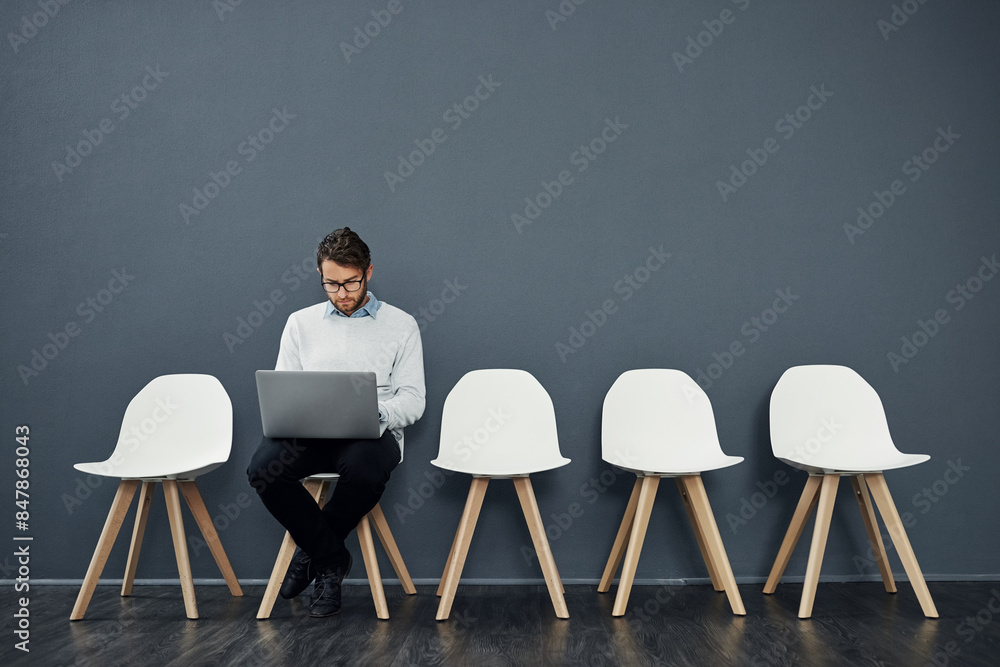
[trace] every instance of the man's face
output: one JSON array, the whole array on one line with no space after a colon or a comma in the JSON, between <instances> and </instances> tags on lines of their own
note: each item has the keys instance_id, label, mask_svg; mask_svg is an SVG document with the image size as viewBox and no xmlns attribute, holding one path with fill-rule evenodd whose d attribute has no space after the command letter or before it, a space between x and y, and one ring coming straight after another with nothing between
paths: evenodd
<instances>
[{"instance_id":1,"label":"man's face","mask_svg":"<svg viewBox=\"0 0 1000 667\"><path fill-rule=\"evenodd\" d=\"M367 282L372 273L373 266L369 265L367 270L363 272L356 268L341 265L326 259L318 269L329 299L336 309L345 315L349 316L367 303ZM360 280L361 284L357 291L349 292L346 287L342 286L338 288L330 283L347 283ZM337 292L329 291L337 288Z\"/></svg>"}]
</instances>

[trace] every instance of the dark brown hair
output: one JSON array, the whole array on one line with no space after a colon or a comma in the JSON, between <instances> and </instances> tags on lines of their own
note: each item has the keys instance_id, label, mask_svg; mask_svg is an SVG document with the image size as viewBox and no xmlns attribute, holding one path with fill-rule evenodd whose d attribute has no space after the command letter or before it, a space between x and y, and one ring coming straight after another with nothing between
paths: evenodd
<instances>
[{"instance_id":1,"label":"dark brown hair","mask_svg":"<svg viewBox=\"0 0 1000 667\"><path fill-rule=\"evenodd\" d=\"M355 268L364 273L371 263L370 252L368 247L355 231L353 231L348 227L335 230L324 238L317 251L317 265L321 268L323 261L332 261L340 265Z\"/></svg>"}]
</instances>

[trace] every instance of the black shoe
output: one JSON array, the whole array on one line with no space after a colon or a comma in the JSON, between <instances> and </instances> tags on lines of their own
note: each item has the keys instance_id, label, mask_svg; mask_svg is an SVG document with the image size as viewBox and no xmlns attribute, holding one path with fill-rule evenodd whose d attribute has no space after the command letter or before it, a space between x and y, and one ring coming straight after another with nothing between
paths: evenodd
<instances>
[{"instance_id":1,"label":"black shoe","mask_svg":"<svg viewBox=\"0 0 1000 667\"><path fill-rule=\"evenodd\" d=\"M325 617L337 614L341 609L341 601L342 583L351 569L353 562L352 556L348 552L346 564L330 570L321 570L317 576L313 591L313 599L310 609L310 617Z\"/></svg>"},{"instance_id":2,"label":"black shoe","mask_svg":"<svg viewBox=\"0 0 1000 667\"><path fill-rule=\"evenodd\" d=\"M297 548L289 566L279 592L280 596L285 599L291 599L302 593L316 577L317 573L311 559L301 548Z\"/></svg>"}]
</instances>

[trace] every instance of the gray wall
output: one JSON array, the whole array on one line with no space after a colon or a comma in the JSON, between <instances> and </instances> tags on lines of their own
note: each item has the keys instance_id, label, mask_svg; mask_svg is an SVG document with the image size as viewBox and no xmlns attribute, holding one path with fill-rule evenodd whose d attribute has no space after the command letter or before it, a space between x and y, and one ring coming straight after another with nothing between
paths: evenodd
<instances>
[{"instance_id":1,"label":"gray wall","mask_svg":"<svg viewBox=\"0 0 1000 667\"><path fill-rule=\"evenodd\" d=\"M709 387L724 451L747 458L740 466L707 474L706 483L736 575L744 581L765 577L805 479L772 457L768 438L767 399L782 370L796 364L831 363L853 366L881 393L896 443L903 451L931 454L931 462L887 474L899 509L912 515L910 537L928 578L990 577L1000 573L996 530L1000 283L982 263L1000 254L997 120L1000 45L996 2L907 2L894 19L892 2L586 2L558 22L559 3L410 2L354 54L342 50L388 3L243 3L222 14L210 1L157 3L71 2L46 18L35 1L17 0L0 9L3 131L2 192L2 489L14 486L14 425L30 424L32 576L53 579L81 579L116 486L75 472L71 464L109 456L128 400L153 377L171 372L207 372L220 378L235 403L232 461L199 482L239 577L266 578L282 533L246 484L244 469L260 435L253 371L273 366L286 315L325 298L313 278L301 284L291 269L310 266L318 238L347 223L373 248L375 293L410 313L437 312L423 330L428 397L424 419L407 430L407 451L382 502L414 578L439 577L468 490L468 476L444 476L433 467L443 399L462 373L480 367L516 367L532 371L553 397L567 467L533 478L561 574L568 580L598 578L634 479L600 460L602 398L619 373L635 367L669 367L715 375ZM492 484L465 572L471 578L540 580L540 569L521 551L531 543L510 484ZM640 580L707 576L675 490L668 484L657 503L639 570ZM844 484L835 515L823 574L841 579L877 575L859 517ZM176 578L164 506L156 499L139 572L141 578ZM439 128L445 137L413 172L390 187L385 175ZM614 313L570 355L558 349L608 299ZM565 170L562 193L527 224L512 219ZM904 364L890 359L940 309L944 321ZM277 305L238 344L225 338L277 289ZM195 577L219 577L207 549L191 549ZM194 195L231 161L234 173L210 200ZM281 117L272 141L258 151L243 143ZM99 144L79 159L66 154L103 125ZM121 576L126 550L124 533L104 575ZM726 368L710 365L737 341L745 351ZM780 289L796 297L785 313L767 313ZM660 269L642 272L651 247L670 255ZM564 529L556 520L576 502L583 513ZM441 308L447 280L461 285L460 296ZM106 291L116 271L132 276L117 294ZM787 572L801 576L806 564L803 543ZM618 282L631 273L647 281L636 291ZM856 229L860 206L880 216ZM734 167L750 174L723 193ZM35 349L52 357L29 375ZM773 490L766 482L786 470L791 481ZM588 144L603 152L592 160L573 153ZM909 161L927 150L926 171ZM464 119L448 109L465 101Z\"/></svg>"}]
</instances>

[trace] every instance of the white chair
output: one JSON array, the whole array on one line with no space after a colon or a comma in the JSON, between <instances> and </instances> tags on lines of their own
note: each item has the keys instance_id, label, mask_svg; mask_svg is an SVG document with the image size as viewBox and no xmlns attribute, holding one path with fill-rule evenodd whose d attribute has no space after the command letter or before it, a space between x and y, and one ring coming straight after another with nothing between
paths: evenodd
<instances>
[{"instance_id":1,"label":"white chair","mask_svg":"<svg viewBox=\"0 0 1000 667\"><path fill-rule=\"evenodd\" d=\"M439 455L431 463L443 469L470 474L473 478L465 506L437 592L441 598L436 617L440 621L448 618L489 481L493 479L512 478L557 617L568 618L561 580L549 545L529 478L529 474L553 469L568 464L570 460L560 455L553 404L550 397L538 381L526 371L506 369L475 370L463 376L447 396L443 410Z\"/></svg>"},{"instance_id":2,"label":"white chair","mask_svg":"<svg viewBox=\"0 0 1000 667\"><path fill-rule=\"evenodd\" d=\"M854 491L887 593L897 591L868 491L870 489L926 617L937 618L938 614L884 479L882 472L925 462L930 456L899 453L891 439L883 406L876 392L858 373L847 367L831 365L793 366L784 372L772 392L770 404L770 426L772 449L775 456L789 465L807 471L809 476L764 588L766 595L774 592L813 509L818 507L798 617L807 619L811 614L840 476L850 476Z\"/></svg>"},{"instance_id":3,"label":"white chair","mask_svg":"<svg viewBox=\"0 0 1000 667\"><path fill-rule=\"evenodd\" d=\"M75 464L74 468L89 474L122 478L71 615L71 620L81 620L84 615L135 493L142 484L121 596L130 596L149 510L156 483L162 481L187 618L196 619L198 614L178 493L183 495L232 594L241 597L242 592L195 482L197 477L213 470L227 461L231 450L233 418L231 402L222 384L211 375L178 374L156 377L128 403L115 451L107 461Z\"/></svg>"},{"instance_id":4,"label":"white chair","mask_svg":"<svg viewBox=\"0 0 1000 667\"><path fill-rule=\"evenodd\" d=\"M638 475L598 588L599 592L607 592L624 554L624 563L612 615L624 616L660 478L674 477L679 490L715 591L725 591L734 614L745 615L745 609L701 477L702 472L731 466L743 461L742 457L724 455L719 442L711 403L702 388L684 372L670 369L641 369L624 372L609 389L604 402L602 426L602 459Z\"/></svg>"},{"instance_id":5,"label":"white chair","mask_svg":"<svg viewBox=\"0 0 1000 667\"><path fill-rule=\"evenodd\" d=\"M416 590L379 503L358 523L357 533L378 619L388 620L389 614L372 535L373 528L389 558L390 563L396 572L405 593L415 596ZM258 620L269 618L295 550L296 545L290 534L286 531L257 615ZM302 483L322 509L325 502L331 483L340 477L335 473L322 473L307 477Z\"/></svg>"}]
</instances>

